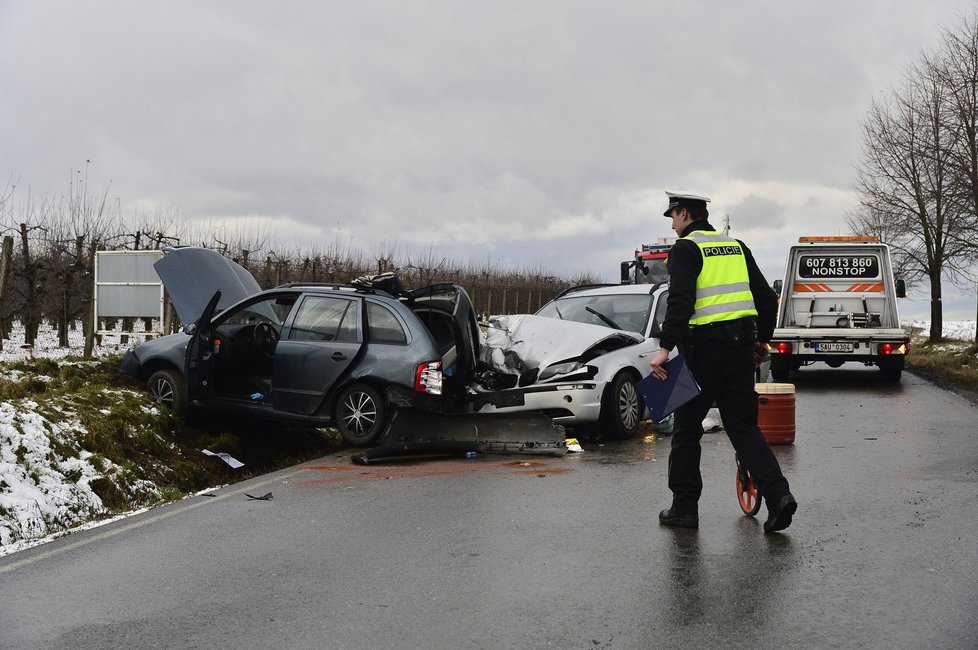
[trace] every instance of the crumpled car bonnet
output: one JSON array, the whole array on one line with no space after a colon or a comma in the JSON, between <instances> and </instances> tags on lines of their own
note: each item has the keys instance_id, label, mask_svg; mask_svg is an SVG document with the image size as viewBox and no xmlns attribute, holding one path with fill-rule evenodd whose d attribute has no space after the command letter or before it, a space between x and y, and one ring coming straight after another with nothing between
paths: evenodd
<instances>
[{"instance_id":1,"label":"crumpled car bonnet","mask_svg":"<svg viewBox=\"0 0 978 650\"><path fill-rule=\"evenodd\" d=\"M633 332L612 329L607 327L526 314L490 317L490 325L482 351L482 360L500 372L511 374L519 374L535 368L544 369L554 364L569 361L579 361L584 363L604 353L644 341L644 336Z\"/></svg>"}]
</instances>

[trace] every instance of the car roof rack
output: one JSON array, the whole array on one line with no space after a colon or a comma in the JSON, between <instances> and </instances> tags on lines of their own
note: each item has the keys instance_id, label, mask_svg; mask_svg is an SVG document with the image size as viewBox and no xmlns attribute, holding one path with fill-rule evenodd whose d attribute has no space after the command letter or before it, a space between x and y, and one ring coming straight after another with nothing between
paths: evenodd
<instances>
[{"instance_id":1,"label":"car roof rack","mask_svg":"<svg viewBox=\"0 0 978 650\"><path fill-rule=\"evenodd\" d=\"M367 286L338 283L297 282L293 282L277 285L274 289L303 288L322 288L331 289L339 291L346 290L358 293L377 294L389 296L387 292Z\"/></svg>"}]
</instances>

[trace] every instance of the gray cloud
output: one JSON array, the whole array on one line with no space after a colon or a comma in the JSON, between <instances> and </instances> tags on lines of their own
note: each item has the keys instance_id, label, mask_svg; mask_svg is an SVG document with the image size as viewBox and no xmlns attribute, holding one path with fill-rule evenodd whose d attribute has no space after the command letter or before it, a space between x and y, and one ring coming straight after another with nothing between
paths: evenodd
<instances>
[{"instance_id":1,"label":"gray cloud","mask_svg":"<svg viewBox=\"0 0 978 650\"><path fill-rule=\"evenodd\" d=\"M712 213L730 215L734 233L746 239L770 276L779 274L787 247L799 234L844 229L843 213L853 205L852 182L861 119L873 98L897 83L906 64L937 43L937 28L974 9L965 0L780 3L758 0L735 3L562 2L468 1L263 2L174 0L153 4L108 0L95 3L3 3L0 7L0 174L11 174L35 193L63 193L68 178L88 160L89 187L108 187L122 206L147 210L176 207L191 219L284 223L305 242L346 237L370 251L381 239L415 247L441 246L452 256L551 268L557 273L596 272L614 281L618 264L637 245L671 233L661 213L665 189L694 189L713 196Z\"/></svg>"}]
</instances>

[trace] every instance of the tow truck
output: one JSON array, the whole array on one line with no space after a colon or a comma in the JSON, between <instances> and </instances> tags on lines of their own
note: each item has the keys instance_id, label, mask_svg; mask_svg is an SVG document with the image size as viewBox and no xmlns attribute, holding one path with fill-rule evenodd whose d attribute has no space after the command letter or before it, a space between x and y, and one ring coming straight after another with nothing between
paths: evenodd
<instances>
[{"instance_id":1,"label":"tow truck","mask_svg":"<svg viewBox=\"0 0 978 650\"><path fill-rule=\"evenodd\" d=\"M791 372L819 361L837 369L849 361L878 367L889 381L899 381L910 342L910 331L900 326L897 299L906 296L905 281L894 277L889 248L875 236L804 236L789 249L783 281L775 281L774 288L780 297L776 328L771 343L771 374L776 381L787 381Z\"/></svg>"},{"instance_id":2,"label":"tow truck","mask_svg":"<svg viewBox=\"0 0 978 650\"><path fill-rule=\"evenodd\" d=\"M634 253L633 259L621 262L621 284L654 284L658 282L668 281L667 260L669 251L676 238L662 238L655 244L642 244Z\"/></svg>"}]
</instances>

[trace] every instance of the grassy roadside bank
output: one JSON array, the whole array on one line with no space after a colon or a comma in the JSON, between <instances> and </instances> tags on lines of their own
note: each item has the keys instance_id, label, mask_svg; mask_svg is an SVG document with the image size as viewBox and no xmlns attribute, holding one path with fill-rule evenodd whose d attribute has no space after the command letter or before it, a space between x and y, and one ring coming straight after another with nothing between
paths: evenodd
<instances>
[{"instance_id":1,"label":"grassy roadside bank","mask_svg":"<svg viewBox=\"0 0 978 650\"><path fill-rule=\"evenodd\" d=\"M922 337L916 332L906 360L906 369L927 379L942 387L953 390L967 397L974 403L978 403L978 344L972 341L946 339L939 343L930 343L926 337Z\"/></svg>"},{"instance_id":2,"label":"grassy roadside bank","mask_svg":"<svg viewBox=\"0 0 978 650\"><path fill-rule=\"evenodd\" d=\"M151 402L143 386L118 371L121 356L110 356L94 360L48 359L0 363L0 554L5 545L64 531L77 525L168 502L211 487L232 483L296 464L343 448L341 439L335 431L199 416L187 423ZM234 470L221 459L203 454L202 449L227 453L245 464Z\"/></svg>"}]
</instances>

